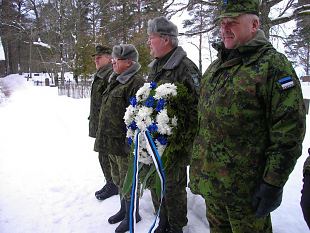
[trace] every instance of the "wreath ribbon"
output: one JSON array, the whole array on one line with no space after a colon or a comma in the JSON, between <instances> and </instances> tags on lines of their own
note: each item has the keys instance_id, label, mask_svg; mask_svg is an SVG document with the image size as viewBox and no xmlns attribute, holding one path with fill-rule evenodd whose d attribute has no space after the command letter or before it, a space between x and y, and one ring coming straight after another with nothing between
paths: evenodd
<instances>
[{"instance_id":1,"label":"wreath ribbon","mask_svg":"<svg viewBox=\"0 0 310 233\"><path fill-rule=\"evenodd\" d=\"M154 221L149 231L147 232L151 233L153 232L158 218L162 202L165 192L165 174L163 165L155 144L153 140L149 131L142 132L138 131L135 138L134 161L133 168L134 166L133 172L133 176L131 194L130 206L129 219L129 225L130 233L134 233L136 222L136 210L137 206L136 205L138 196L137 191L138 193L138 183L139 171L138 167L139 159L139 153L140 147L139 140L142 135L146 142L146 148L152 159L161 182L161 189L160 204Z\"/></svg>"}]
</instances>

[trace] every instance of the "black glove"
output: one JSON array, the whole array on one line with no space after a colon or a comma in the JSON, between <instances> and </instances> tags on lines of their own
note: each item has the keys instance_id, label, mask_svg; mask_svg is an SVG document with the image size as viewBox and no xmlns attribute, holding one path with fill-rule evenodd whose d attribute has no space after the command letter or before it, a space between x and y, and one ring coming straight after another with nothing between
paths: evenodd
<instances>
[{"instance_id":1,"label":"black glove","mask_svg":"<svg viewBox=\"0 0 310 233\"><path fill-rule=\"evenodd\" d=\"M252 202L252 204L254 208L256 217L261 218L261 217L265 217L270 214L269 213L273 211L280 206L282 199L283 188L281 188L265 183L261 183L261 184L255 193Z\"/></svg>"},{"instance_id":2,"label":"black glove","mask_svg":"<svg viewBox=\"0 0 310 233\"><path fill-rule=\"evenodd\" d=\"M303 212L304 218L307 223L307 224L310 229L310 174L305 174L304 177L303 182L304 180L303 188L301 192L302 192L301 200L300 204Z\"/></svg>"}]
</instances>

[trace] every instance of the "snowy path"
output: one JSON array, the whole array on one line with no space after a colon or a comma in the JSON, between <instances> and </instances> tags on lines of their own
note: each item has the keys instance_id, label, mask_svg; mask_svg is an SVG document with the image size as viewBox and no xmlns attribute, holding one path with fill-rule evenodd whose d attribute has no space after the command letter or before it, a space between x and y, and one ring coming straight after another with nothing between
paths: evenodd
<instances>
[{"instance_id":1,"label":"snowy path","mask_svg":"<svg viewBox=\"0 0 310 233\"><path fill-rule=\"evenodd\" d=\"M92 151L93 139L88 137L88 124L87 120L89 99L79 100L57 96L57 89L49 87L33 87L27 83L25 87L14 92L7 103L0 105L0 226L0 233L113 233L117 225L111 225L107 223L107 218L119 209L119 197L115 196L103 202L96 201L93 192L100 188L104 181L102 177L96 153ZM306 157L305 152L298 162L285 188L283 204L273 215L274 233L304 233L309 232L303 219L299 204L301 184L301 173L302 165ZM193 233L209 233L208 224L205 217L205 208L203 199L188 192L188 210L189 223L186 231ZM137 226L137 233L146 233L153 219L152 208L149 192L145 192L140 204L142 220ZM309 143L309 133L304 141Z\"/></svg>"}]
</instances>

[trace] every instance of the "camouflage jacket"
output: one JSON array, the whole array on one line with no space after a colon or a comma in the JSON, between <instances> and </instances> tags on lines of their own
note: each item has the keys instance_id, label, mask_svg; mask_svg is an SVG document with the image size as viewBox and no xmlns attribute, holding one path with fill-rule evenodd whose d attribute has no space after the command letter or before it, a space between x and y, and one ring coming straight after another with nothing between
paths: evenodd
<instances>
[{"instance_id":1,"label":"camouflage jacket","mask_svg":"<svg viewBox=\"0 0 310 233\"><path fill-rule=\"evenodd\" d=\"M102 94L103 92L106 88L108 84L108 79L112 72L112 66L111 64L107 64L99 69L94 75L94 78L91 89L90 104L90 113L88 118L89 120L89 136L95 138L98 126L99 118L100 106L101 108Z\"/></svg>"},{"instance_id":2,"label":"camouflage jacket","mask_svg":"<svg viewBox=\"0 0 310 233\"><path fill-rule=\"evenodd\" d=\"M130 97L134 96L137 91L144 83L144 79L140 76L138 72L141 67L139 63L135 63L127 70L119 75L113 73L110 77L110 82L107 88L103 93L102 102L99 118L99 126L97 132L94 151L103 151L118 156L127 156L130 148L127 144L126 135L126 126L123 119L126 109L129 104Z\"/></svg>"},{"instance_id":3,"label":"camouflage jacket","mask_svg":"<svg viewBox=\"0 0 310 233\"><path fill-rule=\"evenodd\" d=\"M164 151L170 153L166 156L172 158L174 157L182 164L189 164L192 147L192 139L197 131L197 108L200 82L201 78L201 74L196 65L188 58L186 52L180 47L173 50L164 57L160 59L156 59L149 64L150 72L149 70L148 81L153 81L163 83L179 83L184 85L188 91L188 95L193 98L186 99L183 105L179 107L178 112L181 114L178 116L178 125L174 137L176 140L169 140L167 148ZM186 118L187 119L180 119L180 115ZM182 121L185 125L180 125Z\"/></svg>"},{"instance_id":4,"label":"camouflage jacket","mask_svg":"<svg viewBox=\"0 0 310 233\"><path fill-rule=\"evenodd\" d=\"M229 194L235 191L240 196L243 189L247 196L252 193L258 184L263 181L276 186L283 187L296 162L297 158L301 155L302 144L305 132L305 108L300 83L291 64L284 55L277 52L267 40L260 29L255 37L244 46L242 46L235 50L224 49L222 44L218 45L218 59L212 63L203 76L198 107L199 125L199 132L195 140L193 160L191 168L191 180L200 179L208 184L203 186L215 192L225 192Z\"/></svg>"}]
</instances>

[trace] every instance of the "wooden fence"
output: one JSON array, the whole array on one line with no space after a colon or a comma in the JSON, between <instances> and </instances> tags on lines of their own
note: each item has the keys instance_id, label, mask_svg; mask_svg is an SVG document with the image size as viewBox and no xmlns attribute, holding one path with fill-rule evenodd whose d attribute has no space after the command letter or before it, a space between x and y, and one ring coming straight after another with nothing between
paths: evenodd
<instances>
[{"instance_id":1,"label":"wooden fence","mask_svg":"<svg viewBox=\"0 0 310 233\"><path fill-rule=\"evenodd\" d=\"M58 95L66 95L66 96L78 99L82 98L86 98L90 97L91 87L91 82L84 82L79 84L71 83L59 84L58 87Z\"/></svg>"}]
</instances>

